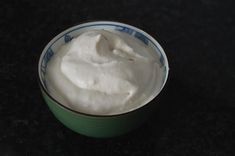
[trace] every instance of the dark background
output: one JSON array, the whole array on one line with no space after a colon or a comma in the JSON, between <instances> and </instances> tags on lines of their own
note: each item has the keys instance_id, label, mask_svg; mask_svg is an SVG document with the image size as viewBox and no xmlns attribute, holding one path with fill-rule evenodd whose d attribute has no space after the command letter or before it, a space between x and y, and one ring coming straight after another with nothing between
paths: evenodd
<instances>
[{"instance_id":1,"label":"dark background","mask_svg":"<svg viewBox=\"0 0 235 156\"><path fill-rule=\"evenodd\" d=\"M29 155L38 156L51 155L108 155L163 156L234 156L235 138L235 58L235 37L234 0L200 0L194 1L184 0L136 1L132 0L104 1L67 0L55 1L43 1L23 0L21 1L0 1L0 50L1 54L0 61L0 94L1 98L0 109L0 156ZM42 99L37 82L37 65L40 54L45 46L55 35L68 28L80 23L94 20L113 20L131 24L144 30L156 38L163 47L168 57L170 66L170 76L159 102L159 108L150 120L140 128L122 137L106 139L94 139L79 135L66 128L56 120Z\"/></svg>"}]
</instances>

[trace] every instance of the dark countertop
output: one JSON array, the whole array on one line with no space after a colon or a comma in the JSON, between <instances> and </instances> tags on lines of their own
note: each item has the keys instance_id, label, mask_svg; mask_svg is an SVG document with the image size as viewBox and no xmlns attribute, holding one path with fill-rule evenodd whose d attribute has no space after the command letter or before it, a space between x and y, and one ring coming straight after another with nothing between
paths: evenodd
<instances>
[{"instance_id":1,"label":"dark countertop","mask_svg":"<svg viewBox=\"0 0 235 156\"><path fill-rule=\"evenodd\" d=\"M144 156L153 155L166 156L234 156L235 138L235 58L235 37L234 1L207 0L189 1L185 0L137 1L132 0L126 1L87 1L83 0L39 1L26 0L18 1L0 1L0 41L1 45L0 70L1 101L0 108L0 156L31 155L35 156L52 155L118 155L123 156L127 155ZM150 120L140 128L122 137L106 139L94 139L79 135L66 128L56 120L42 99L37 82L37 65L40 54L45 45L56 35L71 26L91 20L112 20L124 22L138 27L146 31L155 37L164 48L170 62L170 78L159 102L159 108Z\"/></svg>"}]
</instances>

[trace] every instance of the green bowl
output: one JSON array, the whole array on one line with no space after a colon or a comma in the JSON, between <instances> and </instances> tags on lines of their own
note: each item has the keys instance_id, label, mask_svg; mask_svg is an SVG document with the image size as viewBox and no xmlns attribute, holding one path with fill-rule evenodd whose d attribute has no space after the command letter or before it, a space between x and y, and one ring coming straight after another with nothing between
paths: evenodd
<instances>
[{"instance_id":1,"label":"green bowl","mask_svg":"<svg viewBox=\"0 0 235 156\"><path fill-rule=\"evenodd\" d=\"M141 107L130 111L125 113L113 115L98 115L88 114L81 112L73 110L63 105L50 95L50 93L47 88L47 85L45 79L47 64L53 56L63 44L71 41L73 37L77 36L83 32L89 30L99 29L112 30L123 32L128 34L138 39L146 45L155 50L159 58L160 67L164 70L163 79L160 90L161 91L165 84L168 76L169 67L168 66L168 61L164 51L157 41L145 32L135 27L125 24L117 22L105 21L99 21L95 22L90 22L78 25L70 28L64 31L51 40L44 49L40 57L38 68L40 89L45 100L50 109L57 119L67 127L76 132L84 135L94 137L101 138L118 136L128 132L139 126L148 119L148 117L155 108L156 104L153 100L160 92L156 93L156 95Z\"/></svg>"}]
</instances>

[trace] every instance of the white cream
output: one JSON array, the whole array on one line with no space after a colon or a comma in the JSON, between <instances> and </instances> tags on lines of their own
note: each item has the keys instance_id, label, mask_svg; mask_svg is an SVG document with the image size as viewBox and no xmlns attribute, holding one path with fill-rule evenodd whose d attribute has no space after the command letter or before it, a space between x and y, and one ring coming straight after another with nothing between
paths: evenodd
<instances>
[{"instance_id":1,"label":"white cream","mask_svg":"<svg viewBox=\"0 0 235 156\"><path fill-rule=\"evenodd\" d=\"M141 42L133 37L123 33L114 31L95 30L86 32L73 39L72 41L62 46L52 58L48 64L46 76L47 87L54 98L64 105L80 112L99 115L106 115L123 113L137 108L144 104L154 93L161 89L162 73L157 61L158 59L157 55L149 48Z\"/></svg>"}]
</instances>

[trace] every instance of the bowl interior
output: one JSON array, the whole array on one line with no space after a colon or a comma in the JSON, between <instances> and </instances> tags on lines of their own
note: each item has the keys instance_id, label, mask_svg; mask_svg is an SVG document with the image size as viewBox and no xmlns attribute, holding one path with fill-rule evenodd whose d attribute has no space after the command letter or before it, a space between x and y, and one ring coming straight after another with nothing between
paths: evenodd
<instances>
[{"instance_id":1,"label":"bowl interior","mask_svg":"<svg viewBox=\"0 0 235 156\"><path fill-rule=\"evenodd\" d=\"M68 29L64 31L51 40L44 49L41 55L39 62L38 70L39 74L39 79L42 86L45 91L50 95L48 91L45 79L46 70L47 68L47 64L53 56L63 44L70 42L73 38L88 30L100 30L98 29L113 30L123 32L136 38L145 44L145 45L154 50L158 56L159 60L158 61L163 72L163 76L162 83L160 90L153 98L161 91L165 84L168 76L168 61L166 56L162 48L156 40L154 39L149 35L143 31L135 27L125 24L117 22L101 21L97 22L91 22L75 26Z\"/></svg>"}]
</instances>

